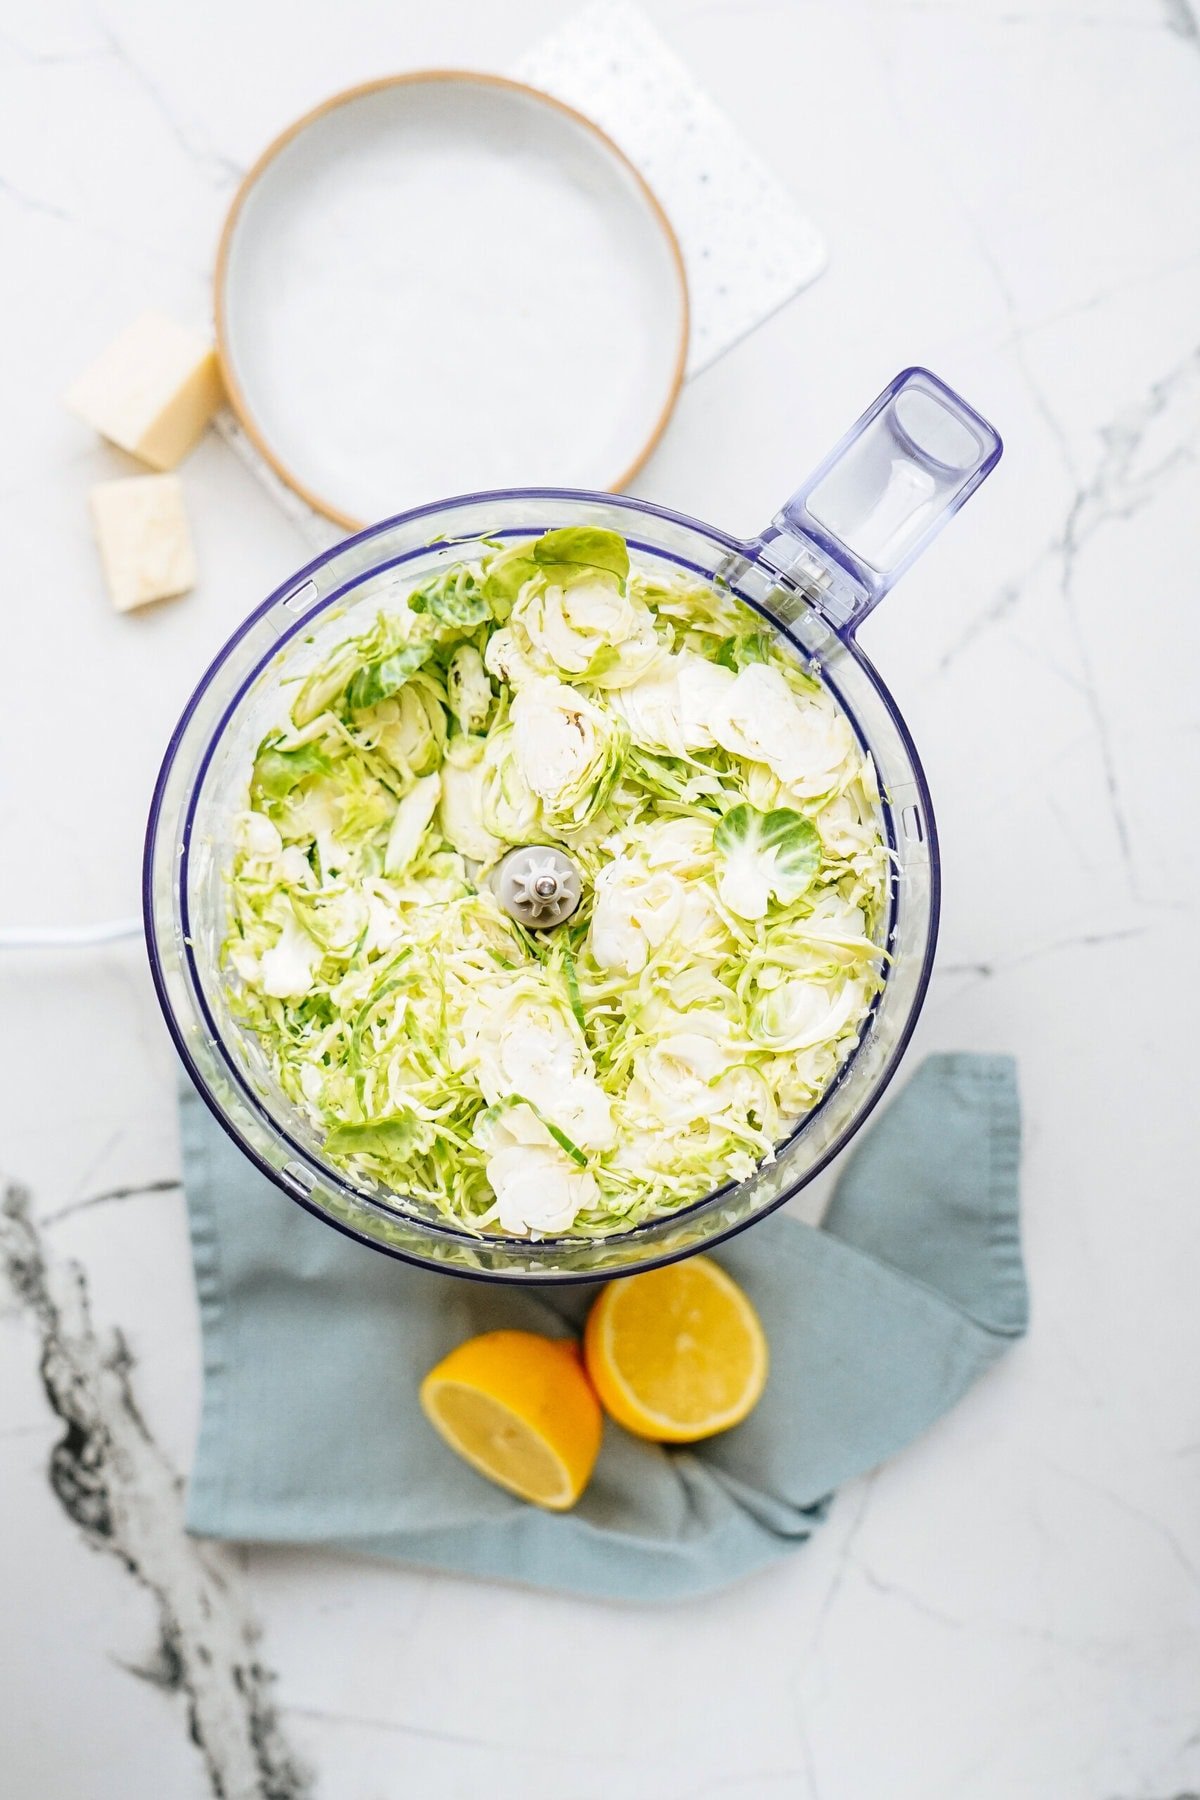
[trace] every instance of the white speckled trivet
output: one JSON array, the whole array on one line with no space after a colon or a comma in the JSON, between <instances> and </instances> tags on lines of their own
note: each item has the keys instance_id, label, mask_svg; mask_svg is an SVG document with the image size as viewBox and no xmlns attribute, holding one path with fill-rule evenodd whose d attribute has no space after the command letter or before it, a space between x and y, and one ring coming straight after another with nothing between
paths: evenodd
<instances>
[{"instance_id":1,"label":"white speckled trivet","mask_svg":"<svg viewBox=\"0 0 1200 1800\"><path fill-rule=\"evenodd\" d=\"M671 220L683 251L691 300L691 338L687 369L689 377L704 368L822 272L826 259L825 243L791 196L692 77L640 11L623 0L597 0L517 61L512 73L577 108L603 128L640 170Z\"/></svg>"},{"instance_id":2,"label":"white speckled trivet","mask_svg":"<svg viewBox=\"0 0 1200 1800\"><path fill-rule=\"evenodd\" d=\"M561 99L597 122L640 170L665 209L681 245L689 283L690 314L689 377L702 370L821 273L827 256L823 239L788 192L705 93L639 10L622 0L596 0L515 62L512 75ZM326 549L346 535L280 480L231 413L225 411L216 422L217 430L316 550Z\"/></svg>"}]
</instances>

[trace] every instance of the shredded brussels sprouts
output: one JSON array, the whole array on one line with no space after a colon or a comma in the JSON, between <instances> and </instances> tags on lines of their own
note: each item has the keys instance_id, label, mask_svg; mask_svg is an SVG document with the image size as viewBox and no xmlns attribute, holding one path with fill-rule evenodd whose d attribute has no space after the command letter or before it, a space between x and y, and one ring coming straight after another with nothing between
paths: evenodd
<instances>
[{"instance_id":1,"label":"shredded brussels sprouts","mask_svg":"<svg viewBox=\"0 0 1200 1800\"><path fill-rule=\"evenodd\" d=\"M282 1091L320 1127L328 1159L476 1233L600 1235L631 1228L751 1174L824 1092L853 1048L881 979L880 933L890 878L873 766L831 693L728 595L685 573L633 566L618 534L581 526L444 569L320 663L295 694L287 720L259 746L237 828L224 956L235 1015L258 1039ZM488 870L521 843L560 844L583 876L584 901L569 922L542 935L524 930L499 907Z\"/></svg>"}]
</instances>

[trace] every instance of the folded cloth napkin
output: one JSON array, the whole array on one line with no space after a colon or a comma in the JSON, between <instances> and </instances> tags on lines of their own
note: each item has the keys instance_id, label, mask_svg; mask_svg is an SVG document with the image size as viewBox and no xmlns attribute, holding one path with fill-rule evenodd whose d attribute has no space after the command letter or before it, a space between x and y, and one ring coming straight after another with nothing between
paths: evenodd
<instances>
[{"instance_id":1,"label":"folded cloth napkin","mask_svg":"<svg viewBox=\"0 0 1200 1800\"><path fill-rule=\"evenodd\" d=\"M667 1450L633 1439L609 1421L593 1482L574 1512L555 1516L507 1496L454 1456L423 1418L416 1393L423 1373L466 1336L507 1325L560 1335L579 1328L595 1290L589 1287L507 1289L424 1272L349 1241L287 1200L238 1153L189 1087L182 1101L185 1182L204 1340L205 1404L187 1511L192 1531L221 1539L319 1545L613 1599L674 1599L714 1589L783 1556L811 1534L837 1484L878 1465L942 1414L1026 1327L1027 1309L1016 1198L1020 1116L1010 1058L944 1054L928 1060L849 1156L821 1230L775 1215L717 1250L716 1257L747 1290L765 1325L773 1362L763 1399L745 1424L692 1450Z\"/></svg>"}]
</instances>

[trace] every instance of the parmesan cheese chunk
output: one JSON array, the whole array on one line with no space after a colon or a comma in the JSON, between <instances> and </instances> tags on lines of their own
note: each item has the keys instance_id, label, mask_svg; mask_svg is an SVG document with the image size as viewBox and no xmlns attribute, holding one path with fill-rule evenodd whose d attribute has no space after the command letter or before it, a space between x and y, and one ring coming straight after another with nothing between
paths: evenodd
<instances>
[{"instance_id":1,"label":"parmesan cheese chunk","mask_svg":"<svg viewBox=\"0 0 1200 1800\"><path fill-rule=\"evenodd\" d=\"M90 501L94 526L107 585L114 605L122 612L186 592L195 584L196 570L181 484L175 475L155 475L120 479L99 484L91 490Z\"/></svg>"},{"instance_id":2,"label":"parmesan cheese chunk","mask_svg":"<svg viewBox=\"0 0 1200 1800\"><path fill-rule=\"evenodd\" d=\"M74 383L64 397L68 408L112 442L158 470L173 470L194 446L222 402L222 388L215 350L205 338L159 314L148 311L137 318Z\"/></svg>"}]
</instances>

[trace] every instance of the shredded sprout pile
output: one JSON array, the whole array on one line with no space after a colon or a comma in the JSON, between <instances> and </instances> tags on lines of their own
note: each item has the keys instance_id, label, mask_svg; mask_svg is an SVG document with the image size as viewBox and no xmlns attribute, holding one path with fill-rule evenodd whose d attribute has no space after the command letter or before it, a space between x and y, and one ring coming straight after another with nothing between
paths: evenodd
<instances>
[{"instance_id":1,"label":"shredded sprout pile","mask_svg":"<svg viewBox=\"0 0 1200 1800\"><path fill-rule=\"evenodd\" d=\"M633 566L618 534L580 526L444 568L322 661L296 691L287 721L260 744L237 825L224 960L236 1018L256 1036L280 1089L320 1128L328 1160L475 1233L597 1236L631 1228L750 1175L818 1101L853 1048L881 979L880 932L890 877L874 770L837 701L738 600L685 573ZM488 874L514 845L560 845L581 872L584 899L570 921L547 933L526 931L499 907Z\"/></svg>"}]
</instances>

